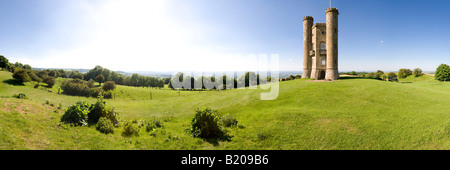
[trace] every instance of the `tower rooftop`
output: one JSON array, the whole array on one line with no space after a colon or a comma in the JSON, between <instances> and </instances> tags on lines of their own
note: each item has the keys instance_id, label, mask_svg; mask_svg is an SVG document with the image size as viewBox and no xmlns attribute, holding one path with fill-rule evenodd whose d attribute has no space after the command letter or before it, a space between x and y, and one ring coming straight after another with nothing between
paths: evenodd
<instances>
[{"instance_id":1,"label":"tower rooftop","mask_svg":"<svg viewBox=\"0 0 450 170\"><path fill-rule=\"evenodd\" d=\"M313 20L313 17L311 16L306 16L302 19L305 20Z\"/></svg>"},{"instance_id":2,"label":"tower rooftop","mask_svg":"<svg viewBox=\"0 0 450 170\"><path fill-rule=\"evenodd\" d=\"M337 8L328 8L326 11L326 13L331 12L336 12L339 16L339 12Z\"/></svg>"}]
</instances>

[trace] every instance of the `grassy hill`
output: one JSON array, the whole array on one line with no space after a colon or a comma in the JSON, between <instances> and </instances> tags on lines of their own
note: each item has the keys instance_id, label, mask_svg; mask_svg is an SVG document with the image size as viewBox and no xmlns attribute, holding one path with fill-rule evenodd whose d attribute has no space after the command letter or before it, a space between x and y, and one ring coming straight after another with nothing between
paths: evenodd
<instances>
[{"instance_id":1,"label":"grassy hill","mask_svg":"<svg viewBox=\"0 0 450 170\"><path fill-rule=\"evenodd\" d=\"M151 134L141 129L138 137L125 137L121 135L122 129L118 128L115 133L106 135L96 131L94 127L71 127L60 124L60 118L65 111L57 108L61 103L63 110L79 100L86 100L93 104L97 99L62 95L56 93L62 79L58 77L58 83L49 91L45 88L33 89L33 83L29 82L22 86L11 83L11 73L0 70L0 149L295 149L450 149L450 83L437 82L430 76L425 75L419 78L409 77L397 83L376 80L355 78L346 78L333 82L314 82L299 80L280 82L280 95L276 101L260 101L260 94L266 90L241 89L222 91L183 91L179 92L167 89L159 89L119 86L115 89L116 99L107 99L107 105L115 108L120 114L122 120L145 119L149 120L154 117L164 120L164 129L155 134ZM194 108L198 106L210 107L224 114L231 113L245 127L227 129L233 137L230 141L213 141L194 138L186 134L184 130L189 127ZM25 93L29 99L17 99L9 97L18 93ZM54 107L44 104L48 100Z\"/></svg>"}]
</instances>

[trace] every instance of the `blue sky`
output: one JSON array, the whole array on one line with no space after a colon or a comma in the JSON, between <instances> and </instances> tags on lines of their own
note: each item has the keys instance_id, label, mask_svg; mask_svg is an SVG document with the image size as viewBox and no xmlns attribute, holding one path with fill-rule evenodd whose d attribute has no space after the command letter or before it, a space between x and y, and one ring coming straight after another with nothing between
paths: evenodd
<instances>
[{"instance_id":1,"label":"blue sky","mask_svg":"<svg viewBox=\"0 0 450 170\"><path fill-rule=\"evenodd\" d=\"M4 55L13 62L17 61L37 67L60 68L92 68L98 64L113 70L132 71L236 71L251 70L253 65L251 57L261 54L280 54L280 70L285 71L302 71L302 17L313 16L316 22L325 22L325 11L329 6L329 0L0 0L0 55ZM332 0L332 6L339 9L339 71L374 71L378 69L389 71L397 70L401 68L414 68L419 67L426 71L434 71L437 66L442 63L450 64L450 4L449 0Z\"/></svg>"}]
</instances>

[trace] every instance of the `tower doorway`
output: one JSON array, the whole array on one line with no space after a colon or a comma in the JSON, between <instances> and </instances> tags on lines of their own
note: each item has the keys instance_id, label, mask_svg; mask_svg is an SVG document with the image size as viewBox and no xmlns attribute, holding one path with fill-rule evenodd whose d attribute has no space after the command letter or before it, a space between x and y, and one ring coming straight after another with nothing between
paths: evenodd
<instances>
[{"instance_id":1,"label":"tower doorway","mask_svg":"<svg viewBox=\"0 0 450 170\"><path fill-rule=\"evenodd\" d=\"M324 80L325 78L325 73L326 75L325 70L321 70L319 73L319 75L318 79L320 80Z\"/></svg>"}]
</instances>

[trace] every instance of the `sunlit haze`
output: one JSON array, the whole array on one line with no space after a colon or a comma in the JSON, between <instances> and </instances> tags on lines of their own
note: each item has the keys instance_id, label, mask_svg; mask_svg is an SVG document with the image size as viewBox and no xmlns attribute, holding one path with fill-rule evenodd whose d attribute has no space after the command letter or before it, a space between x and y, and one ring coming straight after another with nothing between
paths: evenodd
<instances>
[{"instance_id":1,"label":"sunlit haze","mask_svg":"<svg viewBox=\"0 0 450 170\"><path fill-rule=\"evenodd\" d=\"M260 54L278 54L280 58L280 71L302 71L302 18L307 15L313 16L316 22L325 22L325 11L329 6L329 0L280 1L270 0L62 0L13 0L0 0L0 19L2 23L0 30L0 53L14 62L19 62L42 68L81 68L90 69L98 65L112 70L129 71L239 71L252 70L254 65L250 59ZM450 52L447 41L450 37L449 24L444 17L450 14L444 7L450 6L448 1L427 2L407 1L382 1L376 0L360 2L336 0L332 5L340 10L339 57L340 71L388 70L397 70L402 67L420 67L424 70L434 70L440 63L450 63ZM422 13L414 13L409 9L423 9Z\"/></svg>"}]
</instances>

